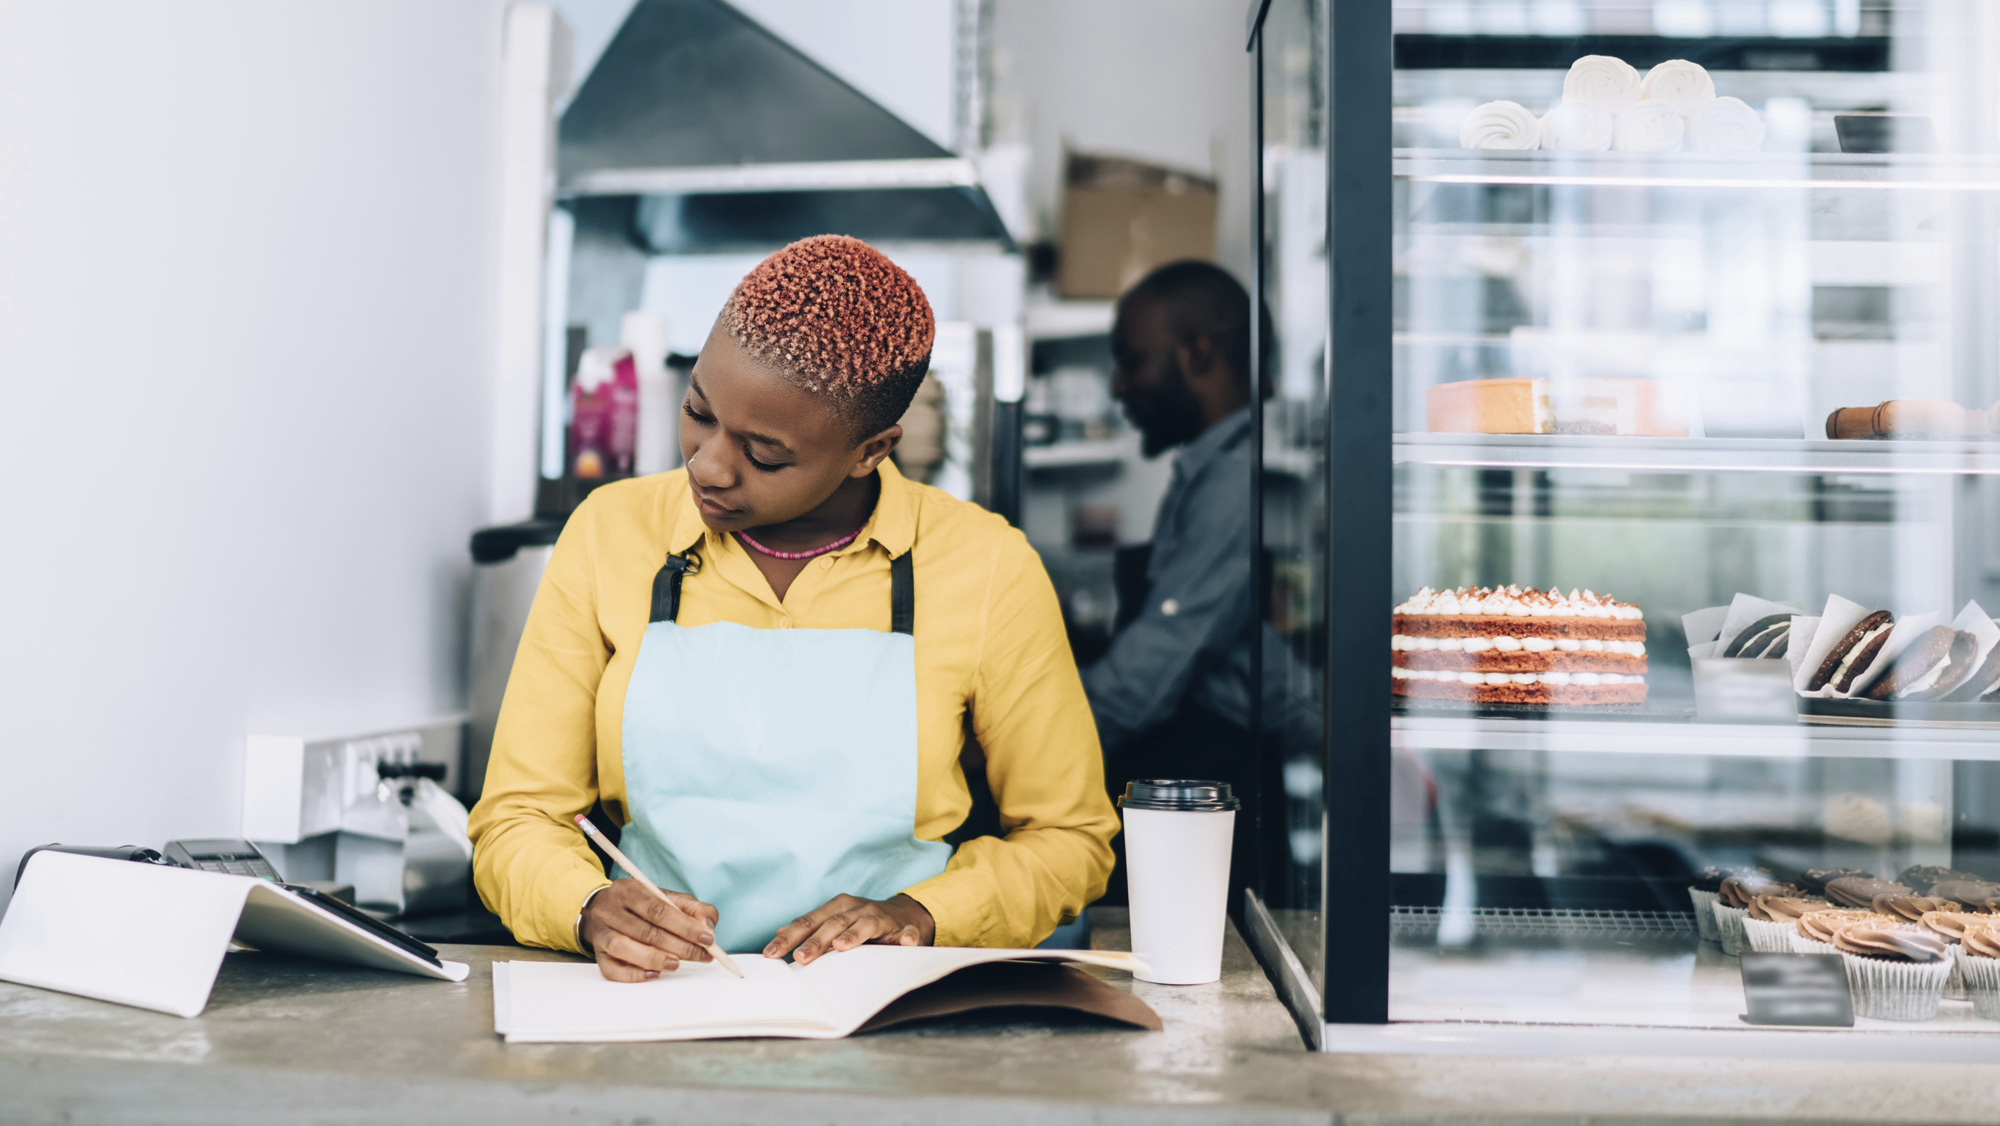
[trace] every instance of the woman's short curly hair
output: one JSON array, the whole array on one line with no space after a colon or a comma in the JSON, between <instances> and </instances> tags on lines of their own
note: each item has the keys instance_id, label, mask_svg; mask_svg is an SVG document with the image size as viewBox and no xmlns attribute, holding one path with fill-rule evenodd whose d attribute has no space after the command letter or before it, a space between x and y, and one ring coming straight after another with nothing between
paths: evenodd
<instances>
[{"instance_id":1,"label":"woman's short curly hair","mask_svg":"<svg viewBox=\"0 0 2000 1126\"><path fill-rule=\"evenodd\" d=\"M825 395L853 427L857 440L877 433L901 419L928 371L935 332L933 312L924 293L911 276L861 239L824 234L798 241L771 255L741 280L722 311L723 325L735 342L806 391Z\"/></svg>"}]
</instances>

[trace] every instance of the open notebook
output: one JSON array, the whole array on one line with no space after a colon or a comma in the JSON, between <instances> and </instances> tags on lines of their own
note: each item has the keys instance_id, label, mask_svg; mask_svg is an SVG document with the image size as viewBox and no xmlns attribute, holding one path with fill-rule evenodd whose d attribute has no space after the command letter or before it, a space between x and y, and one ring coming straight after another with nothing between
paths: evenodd
<instances>
[{"instance_id":1,"label":"open notebook","mask_svg":"<svg viewBox=\"0 0 2000 1126\"><path fill-rule=\"evenodd\" d=\"M804 967L755 955L736 956L746 976L739 980L711 963L690 963L649 983L606 982L594 963L517 961L494 964L495 1029L510 1042L580 1042L682 1040L737 1037L838 1038L851 1034L903 995L969 967L1009 961L1078 962L1127 971L1145 967L1130 953L1102 951L906 947L873 945L825 955Z\"/></svg>"}]
</instances>

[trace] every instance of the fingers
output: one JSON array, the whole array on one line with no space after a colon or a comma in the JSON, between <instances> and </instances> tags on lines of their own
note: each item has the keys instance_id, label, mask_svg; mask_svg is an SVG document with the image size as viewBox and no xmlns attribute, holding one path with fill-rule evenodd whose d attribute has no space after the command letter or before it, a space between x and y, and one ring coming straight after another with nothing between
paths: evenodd
<instances>
[{"instance_id":1,"label":"fingers","mask_svg":"<svg viewBox=\"0 0 2000 1126\"><path fill-rule=\"evenodd\" d=\"M848 895L839 895L813 911L796 919L779 930L773 940L762 952L766 958L781 958L799 948L802 943L815 934L829 920L867 901Z\"/></svg>"},{"instance_id":2,"label":"fingers","mask_svg":"<svg viewBox=\"0 0 2000 1126\"><path fill-rule=\"evenodd\" d=\"M685 893L668 891L667 896L682 913L692 916L704 924L707 929L712 930L720 919L718 909L697 899L693 896Z\"/></svg>"},{"instance_id":3,"label":"fingers","mask_svg":"<svg viewBox=\"0 0 2000 1126\"><path fill-rule=\"evenodd\" d=\"M817 929L798 946L795 961L805 965L828 952L848 950L863 944L881 941L898 933L902 928L879 903L865 902L863 906L839 913L823 921Z\"/></svg>"},{"instance_id":4,"label":"fingers","mask_svg":"<svg viewBox=\"0 0 2000 1126\"><path fill-rule=\"evenodd\" d=\"M609 921L615 929L645 943L660 947L688 960L704 961L711 960L704 947L714 942L713 932L708 921L691 917L683 911L648 894L644 898L633 901L622 915L614 914Z\"/></svg>"},{"instance_id":5,"label":"fingers","mask_svg":"<svg viewBox=\"0 0 2000 1126\"><path fill-rule=\"evenodd\" d=\"M679 968L681 960L664 950L638 941L621 933L611 932L597 946L598 963L603 976L614 981L633 981L646 980Z\"/></svg>"}]
</instances>

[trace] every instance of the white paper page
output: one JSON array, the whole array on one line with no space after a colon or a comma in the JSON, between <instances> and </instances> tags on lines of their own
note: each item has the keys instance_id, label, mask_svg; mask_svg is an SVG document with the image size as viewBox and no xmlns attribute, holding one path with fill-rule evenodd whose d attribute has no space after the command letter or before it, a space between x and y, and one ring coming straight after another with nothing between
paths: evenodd
<instances>
[{"instance_id":1,"label":"white paper page","mask_svg":"<svg viewBox=\"0 0 2000 1126\"><path fill-rule=\"evenodd\" d=\"M608 982L594 963L514 961L508 964L508 1025L502 1031L510 1042L585 1042L689 1039L730 1036L837 1036L833 1015L788 963L741 954L735 959L746 975L740 980L713 963L683 963L680 969L645 983Z\"/></svg>"},{"instance_id":2,"label":"white paper page","mask_svg":"<svg viewBox=\"0 0 2000 1126\"><path fill-rule=\"evenodd\" d=\"M899 996L970 966L1011 960L1072 961L1090 963L1127 971L1144 966L1132 954L1106 951L887 946L869 945L822 956L799 971L801 976L824 1001L844 1036L852 1032Z\"/></svg>"},{"instance_id":3,"label":"white paper page","mask_svg":"<svg viewBox=\"0 0 2000 1126\"><path fill-rule=\"evenodd\" d=\"M1871 665L1854 680L1848 698L1860 698L1872 684L1889 670L1894 663L1916 638L1936 625L1941 616L1937 611L1906 617L1897 621Z\"/></svg>"}]
</instances>

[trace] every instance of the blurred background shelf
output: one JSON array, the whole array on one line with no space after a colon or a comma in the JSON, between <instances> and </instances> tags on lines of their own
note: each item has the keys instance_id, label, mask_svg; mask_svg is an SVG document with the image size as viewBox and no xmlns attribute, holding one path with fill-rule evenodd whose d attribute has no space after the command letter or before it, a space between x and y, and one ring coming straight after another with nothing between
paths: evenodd
<instances>
[{"instance_id":1,"label":"blurred background shelf","mask_svg":"<svg viewBox=\"0 0 2000 1126\"><path fill-rule=\"evenodd\" d=\"M1688 755L1769 758L1847 758L1973 761L2000 761L2000 731L1911 724L1888 728L1851 728L1811 725L1706 723L1674 718L1509 718L1428 714L1400 714L1392 717L1392 739L1398 747L1413 751L1529 751L1640 755Z\"/></svg>"},{"instance_id":2,"label":"blurred background shelf","mask_svg":"<svg viewBox=\"0 0 2000 1126\"><path fill-rule=\"evenodd\" d=\"M1807 189L2000 191L2000 161L1990 156L1954 156L1913 153L1884 154L1780 152L1740 154L1671 153L1655 156L1613 152L1560 153L1429 148L1398 148L1393 163L1395 178L1425 183L1594 187L1678 187L1728 189Z\"/></svg>"},{"instance_id":3,"label":"blurred background shelf","mask_svg":"<svg viewBox=\"0 0 2000 1126\"><path fill-rule=\"evenodd\" d=\"M1121 465L1136 455L1137 435L1133 434L1123 438L1065 441L1047 445L1026 447L1023 452L1023 463L1028 470L1076 468Z\"/></svg>"},{"instance_id":4,"label":"blurred background shelf","mask_svg":"<svg viewBox=\"0 0 2000 1126\"><path fill-rule=\"evenodd\" d=\"M1705 438L1681 438L1405 433L1395 436L1393 457L1397 463L1471 467L1574 468L1650 471L2000 475L2000 443L1968 441L1889 441Z\"/></svg>"}]
</instances>

